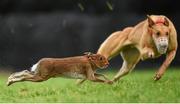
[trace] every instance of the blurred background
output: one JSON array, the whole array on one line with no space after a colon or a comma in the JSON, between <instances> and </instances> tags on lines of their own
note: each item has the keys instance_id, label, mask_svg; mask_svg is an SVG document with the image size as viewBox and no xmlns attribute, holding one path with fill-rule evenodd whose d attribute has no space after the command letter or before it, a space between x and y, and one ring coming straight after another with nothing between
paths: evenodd
<instances>
[{"instance_id":1,"label":"blurred background","mask_svg":"<svg viewBox=\"0 0 180 104\"><path fill-rule=\"evenodd\" d=\"M40 58L47 57L65 57L81 55L87 51L96 52L103 41L113 32L121 30L128 26L133 26L145 19L147 14L159 14L164 15L171 19L177 30L178 34L180 30L180 8L178 0L115 0L0 0L0 65L1 71L7 71L8 69L12 69L15 71L26 69L30 67L37 62ZM150 68L154 68L159 67L164 60L165 56L163 56L155 60L148 60L139 63L137 67ZM122 63L122 58L119 56L112 59L110 67L119 69ZM180 66L180 55L179 51L178 51L175 59L171 65L171 67L176 67ZM180 38L178 35L178 41Z\"/></svg>"}]
</instances>

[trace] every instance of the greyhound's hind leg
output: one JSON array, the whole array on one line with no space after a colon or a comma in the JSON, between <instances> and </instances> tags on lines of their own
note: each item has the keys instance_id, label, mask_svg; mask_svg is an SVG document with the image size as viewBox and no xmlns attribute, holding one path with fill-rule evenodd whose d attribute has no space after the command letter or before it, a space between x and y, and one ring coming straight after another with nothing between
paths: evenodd
<instances>
[{"instance_id":1,"label":"greyhound's hind leg","mask_svg":"<svg viewBox=\"0 0 180 104\"><path fill-rule=\"evenodd\" d=\"M133 70L137 63L139 62L140 58L140 52L135 48L128 48L124 50L121 52L121 55L124 61L122 66L118 73L116 75L113 79L113 81L117 81L118 80L122 77L126 75L132 70Z\"/></svg>"}]
</instances>

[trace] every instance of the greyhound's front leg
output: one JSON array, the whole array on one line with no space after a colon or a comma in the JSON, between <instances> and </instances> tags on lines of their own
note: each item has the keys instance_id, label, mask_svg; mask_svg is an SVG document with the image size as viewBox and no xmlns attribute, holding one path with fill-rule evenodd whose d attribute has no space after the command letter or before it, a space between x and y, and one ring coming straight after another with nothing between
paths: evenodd
<instances>
[{"instance_id":1,"label":"greyhound's front leg","mask_svg":"<svg viewBox=\"0 0 180 104\"><path fill-rule=\"evenodd\" d=\"M167 55L165 60L160 68L156 74L154 78L155 81L159 80L165 72L167 68L170 64L174 58L176 53L176 50L171 50L173 51L170 51Z\"/></svg>"}]
</instances>

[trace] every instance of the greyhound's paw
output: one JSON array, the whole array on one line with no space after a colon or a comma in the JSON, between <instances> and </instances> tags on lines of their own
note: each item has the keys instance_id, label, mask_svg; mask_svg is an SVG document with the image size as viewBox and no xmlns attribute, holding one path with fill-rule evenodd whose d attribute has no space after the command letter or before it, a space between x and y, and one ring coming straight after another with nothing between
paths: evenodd
<instances>
[{"instance_id":1,"label":"greyhound's paw","mask_svg":"<svg viewBox=\"0 0 180 104\"><path fill-rule=\"evenodd\" d=\"M158 81L161 77L161 75L160 74L156 74L154 77L154 81Z\"/></svg>"}]
</instances>

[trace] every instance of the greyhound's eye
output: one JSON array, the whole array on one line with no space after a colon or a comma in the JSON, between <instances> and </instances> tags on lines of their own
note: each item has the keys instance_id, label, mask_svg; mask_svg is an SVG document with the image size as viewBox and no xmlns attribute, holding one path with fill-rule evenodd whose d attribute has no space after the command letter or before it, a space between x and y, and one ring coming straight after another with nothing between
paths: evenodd
<instances>
[{"instance_id":1,"label":"greyhound's eye","mask_svg":"<svg viewBox=\"0 0 180 104\"><path fill-rule=\"evenodd\" d=\"M160 32L157 32L156 35L159 36L160 36Z\"/></svg>"},{"instance_id":2,"label":"greyhound's eye","mask_svg":"<svg viewBox=\"0 0 180 104\"><path fill-rule=\"evenodd\" d=\"M168 34L170 33L166 32L166 36L170 35Z\"/></svg>"}]
</instances>

